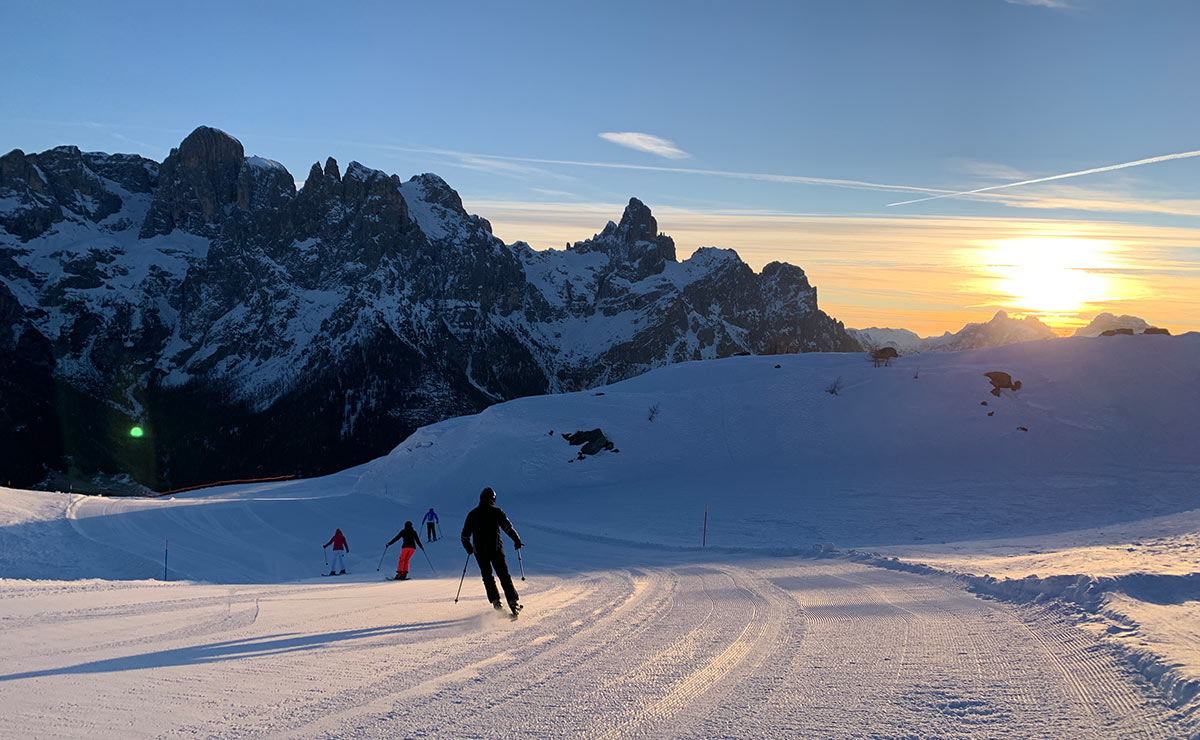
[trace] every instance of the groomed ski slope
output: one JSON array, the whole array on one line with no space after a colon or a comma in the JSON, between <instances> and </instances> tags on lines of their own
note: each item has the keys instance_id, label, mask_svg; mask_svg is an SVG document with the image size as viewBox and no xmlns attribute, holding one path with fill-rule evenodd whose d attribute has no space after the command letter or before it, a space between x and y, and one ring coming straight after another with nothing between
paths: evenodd
<instances>
[{"instance_id":1,"label":"groomed ski slope","mask_svg":"<svg viewBox=\"0 0 1200 740\"><path fill-rule=\"evenodd\" d=\"M0 580L0 737L474 737L1169 738L1190 736L1192 705L1146 680L1109 636L1109 623L1047 602L1021 604L978 598L951 576L871 566L846 550L926 551L968 560L971 540L988 540L979 552L994 558L1000 541L1060 543L1063 562L1087 564L1070 549L1082 538L1105 549L1104 572L1120 572L1125 533L1197 521L1195 483L1200 464L1191 422L1199 411L1200 335L1055 340L902 361L877 369L858 356L748 357L673 366L620 384L576 394L524 399L423 429L381 459L327 478L207 490L156 500L107 499L5 490L0 494ZM453 599L465 561L456 532L483 485L492 485L526 542L524 583L514 553L508 553L527 610L513 623L489 608L472 563L458 604ZM434 505L447 535L412 560L413 582L384 582L399 552L392 548L376 572L385 541ZM347 576L323 579L320 547L339 526L351 542ZM578 460L561 433L602 427L620 450ZM1137 552L1136 568L1186 573L1189 554ZM1196 637L1197 626L1177 623L1155 636L1164 653ZM983 371L1008 371L1023 387L994 397ZM161 583L166 539L171 581ZM814 553L815 543L831 543L840 552ZM707 548L699 547L707 504ZM825 391L840 376L838 395Z\"/></svg>"}]
</instances>

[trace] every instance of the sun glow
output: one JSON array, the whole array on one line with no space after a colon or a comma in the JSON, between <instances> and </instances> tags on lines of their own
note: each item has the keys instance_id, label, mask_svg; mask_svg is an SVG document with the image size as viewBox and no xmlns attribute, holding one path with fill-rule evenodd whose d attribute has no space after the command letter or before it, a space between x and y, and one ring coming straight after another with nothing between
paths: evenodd
<instances>
[{"instance_id":1,"label":"sun glow","mask_svg":"<svg viewBox=\"0 0 1200 740\"><path fill-rule=\"evenodd\" d=\"M1113 267L1114 244L1103 240L1062 236L1046 236L998 240L989 243L980 256L981 264L991 276L991 292L1000 296L1002 305L1016 311L1051 318L1058 316L1078 314L1087 305L1115 299L1113 280L1104 272Z\"/></svg>"}]
</instances>

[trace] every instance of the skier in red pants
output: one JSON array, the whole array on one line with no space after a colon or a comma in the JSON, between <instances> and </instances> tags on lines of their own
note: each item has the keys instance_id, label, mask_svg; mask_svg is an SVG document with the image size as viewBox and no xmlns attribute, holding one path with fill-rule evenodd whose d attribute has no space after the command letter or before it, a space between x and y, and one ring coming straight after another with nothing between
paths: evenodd
<instances>
[{"instance_id":1,"label":"skier in red pants","mask_svg":"<svg viewBox=\"0 0 1200 740\"><path fill-rule=\"evenodd\" d=\"M402 546L395 579L400 580L407 579L410 561L415 552L417 547L424 549L411 521L406 521L404 528L386 545L389 546L397 541L403 539Z\"/></svg>"}]
</instances>

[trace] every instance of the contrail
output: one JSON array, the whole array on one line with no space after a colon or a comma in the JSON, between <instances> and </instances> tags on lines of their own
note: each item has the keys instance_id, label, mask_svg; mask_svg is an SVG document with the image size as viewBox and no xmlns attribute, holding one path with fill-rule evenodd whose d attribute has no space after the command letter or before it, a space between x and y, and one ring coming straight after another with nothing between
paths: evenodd
<instances>
[{"instance_id":1,"label":"contrail","mask_svg":"<svg viewBox=\"0 0 1200 740\"><path fill-rule=\"evenodd\" d=\"M364 144L375 149L462 157L466 156L513 162L657 172L713 176L757 181L796 184L821 185L843 188L926 193L954 194L943 189L843 179L777 174L633 164L483 154L433 148L413 148L379 144Z\"/></svg>"},{"instance_id":2,"label":"contrail","mask_svg":"<svg viewBox=\"0 0 1200 740\"><path fill-rule=\"evenodd\" d=\"M1200 156L1200 150L1165 155L1105 166L1074 172L1010 183L986 187L965 191L942 194L888 204L888 207L905 205L937 199L967 195L1068 178L1172 160L1181 159Z\"/></svg>"}]
</instances>

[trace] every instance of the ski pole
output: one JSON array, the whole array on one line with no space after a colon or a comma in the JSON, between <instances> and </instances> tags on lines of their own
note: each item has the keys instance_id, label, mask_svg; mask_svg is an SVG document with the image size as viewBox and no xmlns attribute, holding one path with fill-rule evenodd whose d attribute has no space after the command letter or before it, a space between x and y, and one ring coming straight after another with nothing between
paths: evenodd
<instances>
[{"instance_id":1,"label":"ski pole","mask_svg":"<svg viewBox=\"0 0 1200 740\"><path fill-rule=\"evenodd\" d=\"M470 554L468 553L464 566L462 577L460 579L460 584L454 601L457 603L460 595L468 564L469 564Z\"/></svg>"},{"instance_id":2,"label":"ski pole","mask_svg":"<svg viewBox=\"0 0 1200 740\"><path fill-rule=\"evenodd\" d=\"M432 572L435 578L438 578L436 571L434 568L426 550L422 547L422 551L426 559L430 566Z\"/></svg>"},{"instance_id":3,"label":"ski pole","mask_svg":"<svg viewBox=\"0 0 1200 740\"><path fill-rule=\"evenodd\" d=\"M378 572L381 568L381 564L382 566L383 559L389 546L385 546L383 553L381 553L381 557L378 565L377 566L377 570Z\"/></svg>"},{"instance_id":4,"label":"ski pole","mask_svg":"<svg viewBox=\"0 0 1200 740\"><path fill-rule=\"evenodd\" d=\"M521 580L524 581L526 580L524 572L523 563L523 559L521 555L521 549L517 547L517 553L521 571Z\"/></svg>"},{"instance_id":5,"label":"ski pole","mask_svg":"<svg viewBox=\"0 0 1200 740\"><path fill-rule=\"evenodd\" d=\"M328 558L328 553L325 547L323 547L323 553L325 560L326 567L330 566L329 565Z\"/></svg>"}]
</instances>

